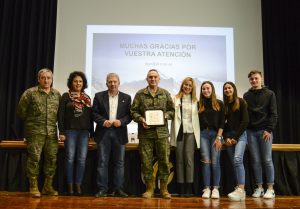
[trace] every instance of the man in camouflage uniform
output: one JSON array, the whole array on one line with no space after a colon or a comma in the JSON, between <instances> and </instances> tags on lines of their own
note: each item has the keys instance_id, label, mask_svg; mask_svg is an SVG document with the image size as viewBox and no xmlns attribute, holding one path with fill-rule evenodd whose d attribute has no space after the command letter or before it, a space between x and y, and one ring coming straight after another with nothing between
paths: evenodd
<instances>
[{"instance_id":1,"label":"man in camouflage uniform","mask_svg":"<svg viewBox=\"0 0 300 209\"><path fill-rule=\"evenodd\" d=\"M27 162L27 175L29 179L30 187L30 192L33 197L40 197L41 195L38 188L39 163L42 151L44 150L44 166L45 182L43 187L42 194L49 195L58 195L58 192L53 189L52 184L52 180L55 173L58 147L57 132L57 113L59 105L60 93L51 87L53 77L51 69L41 69L38 73L38 81L39 85L28 89L24 92L19 102L18 109L18 114L23 121L24 119L26 132L25 133L27 144L28 157Z\"/></svg>"},{"instance_id":2,"label":"man in camouflage uniform","mask_svg":"<svg viewBox=\"0 0 300 209\"><path fill-rule=\"evenodd\" d=\"M155 179L153 179L153 151L155 151L158 162L158 179L160 179L160 193L163 198L172 198L167 189L167 184L169 173L169 160L170 148L168 139L169 135L168 124L167 120L172 120L174 116L174 108L172 99L169 92L167 90L157 87L160 80L158 71L154 69L148 71L146 79L148 83L147 87L138 91L135 96L131 109L131 114L134 121L138 123L139 152L140 154L142 165L142 171L146 184L146 192L141 195L145 198L149 198L153 197L155 184ZM161 110L164 112L165 124L160 126L148 126L145 119L145 110Z\"/></svg>"}]
</instances>

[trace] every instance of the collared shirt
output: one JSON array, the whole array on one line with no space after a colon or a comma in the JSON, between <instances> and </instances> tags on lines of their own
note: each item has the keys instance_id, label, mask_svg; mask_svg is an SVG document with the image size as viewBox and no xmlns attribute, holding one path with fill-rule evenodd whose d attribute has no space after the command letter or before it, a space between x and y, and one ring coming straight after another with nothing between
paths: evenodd
<instances>
[{"instance_id":1,"label":"collared shirt","mask_svg":"<svg viewBox=\"0 0 300 209\"><path fill-rule=\"evenodd\" d=\"M113 96L110 93L109 96L109 119L111 120L115 120L117 117L118 100L119 93L119 91L117 94Z\"/></svg>"},{"instance_id":2,"label":"collared shirt","mask_svg":"<svg viewBox=\"0 0 300 209\"><path fill-rule=\"evenodd\" d=\"M192 124L192 103L191 96L190 94L188 95L183 95L182 100L182 119L183 129L183 133L194 133L193 127Z\"/></svg>"}]
</instances>

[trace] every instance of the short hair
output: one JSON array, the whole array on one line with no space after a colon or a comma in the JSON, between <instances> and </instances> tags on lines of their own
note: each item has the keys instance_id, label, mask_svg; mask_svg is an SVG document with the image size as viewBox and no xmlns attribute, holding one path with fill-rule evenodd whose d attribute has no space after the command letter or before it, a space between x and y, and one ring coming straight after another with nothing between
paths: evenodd
<instances>
[{"instance_id":1,"label":"short hair","mask_svg":"<svg viewBox=\"0 0 300 209\"><path fill-rule=\"evenodd\" d=\"M51 69L47 68L43 68L39 70L38 73L38 80L40 78L41 74L45 73L46 72L52 73L51 74L52 78L53 77L53 73Z\"/></svg>"},{"instance_id":2,"label":"short hair","mask_svg":"<svg viewBox=\"0 0 300 209\"><path fill-rule=\"evenodd\" d=\"M106 80L106 84L108 80L110 77L116 77L118 80L120 84L120 80L119 77L117 73L109 73L108 75L107 73Z\"/></svg>"},{"instance_id":3,"label":"short hair","mask_svg":"<svg viewBox=\"0 0 300 209\"><path fill-rule=\"evenodd\" d=\"M154 69L150 69L147 74L147 78L148 78L148 74L153 71L157 73L160 78L158 70Z\"/></svg>"},{"instance_id":4,"label":"short hair","mask_svg":"<svg viewBox=\"0 0 300 209\"><path fill-rule=\"evenodd\" d=\"M67 85L69 89L72 89L72 84L75 77L78 76L82 78L83 82L82 92L83 91L88 87L87 81L86 77L84 73L80 71L75 71L71 73L70 73L69 77L67 81Z\"/></svg>"},{"instance_id":5,"label":"short hair","mask_svg":"<svg viewBox=\"0 0 300 209\"><path fill-rule=\"evenodd\" d=\"M259 74L261 77L262 75L261 71L257 70L251 70L248 75L248 79L249 78L254 74Z\"/></svg>"}]
</instances>

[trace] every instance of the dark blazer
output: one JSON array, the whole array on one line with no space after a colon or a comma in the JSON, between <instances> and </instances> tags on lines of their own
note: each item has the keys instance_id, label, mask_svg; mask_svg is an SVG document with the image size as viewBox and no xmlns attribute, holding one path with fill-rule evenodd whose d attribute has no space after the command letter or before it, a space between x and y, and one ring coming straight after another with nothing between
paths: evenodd
<instances>
[{"instance_id":1,"label":"dark blazer","mask_svg":"<svg viewBox=\"0 0 300 209\"><path fill-rule=\"evenodd\" d=\"M93 119L96 123L95 137L98 142L102 140L105 133L105 132L109 129L103 126L105 120L109 120L109 99L108 90L96 93L94 98L93 103L92 111ZM128 135L127 126L131 121L132 120L130 114L131 103L131 99L130 95L120 92L119 93L118 98L117 119L121 121L121 126L117 128L116 127L112 128L116 131L119 138L121 144L126 144L128 141Z\"/></svg>"}]
</instances>

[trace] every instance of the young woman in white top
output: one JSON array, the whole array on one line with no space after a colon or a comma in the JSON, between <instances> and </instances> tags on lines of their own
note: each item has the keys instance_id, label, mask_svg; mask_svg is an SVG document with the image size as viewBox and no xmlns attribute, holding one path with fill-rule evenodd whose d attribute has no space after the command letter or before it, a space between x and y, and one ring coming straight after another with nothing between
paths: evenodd
<instances>
[{"instance_id":1,"label":"young woman in white top","mask_svg":"<svg viewBox=\"0 0 300 209\"><path fill-rule=\"evenodd\" d=\"M174 120L172 121L171 132L171 145L176 147L176 167L177 181L179 188L179 196L191 197L193 193L194 171L194 152L196 147L200 149L200 130L198 114L198 101L196 95L196 86L195 81L190 77L186 77L182 82L180 89L178 93L174 98L175 112Z\"/></svg>"}]
</instances>

